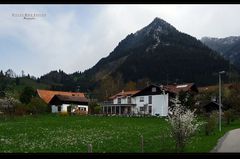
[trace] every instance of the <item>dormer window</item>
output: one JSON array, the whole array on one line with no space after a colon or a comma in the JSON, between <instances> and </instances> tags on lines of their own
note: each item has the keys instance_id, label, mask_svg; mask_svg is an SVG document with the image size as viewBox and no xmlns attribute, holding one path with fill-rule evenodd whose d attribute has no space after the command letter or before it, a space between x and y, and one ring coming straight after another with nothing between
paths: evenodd
<instances>
[{"instance_id":1,"label":"dormer window","mask_svg":"<svg viewBox=\"0 0 240 159\"><path fill-rule=\"evenodd\" d=\"M152 87L152 92L156 92L156 87Z\"/></svg>"}]
</instances>

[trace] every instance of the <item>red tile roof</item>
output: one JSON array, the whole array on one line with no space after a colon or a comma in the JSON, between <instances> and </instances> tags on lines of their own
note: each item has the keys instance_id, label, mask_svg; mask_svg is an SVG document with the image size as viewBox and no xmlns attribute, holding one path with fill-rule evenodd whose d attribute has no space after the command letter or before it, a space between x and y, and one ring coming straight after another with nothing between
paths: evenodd
<instances>
[{"instance_id":1,"label":"red tile roof","mask_svg":"<svg viewBox=\"0 0 240 159\"><path fill-rule=\"evenodd\" d=\"M164 86L164 90L165 89L170 92L175 93L179 93L180 91L184 91L185 92L191 90L191 87L195 84L193 83L185 83L187 84L175 85L168 85Z\"/></svg>"},{"instance_id":2,"label":"red tile roof","mask_svg":"<svg viewBox=\"0 0 240 159\"><path fill-rule=\"evenodd\" d=\"M123 91L116 94L110 97L109 98L109 99L113 99L117 97L122 97L131 96L139 92L141 90L136 90L132 91Z\"/></svg>"},{"instance_id":3,"label":"red tile roof","mask_svg":"<svg viewBox=\"0 0 240 159\"><path fill-rule=\"evenodd\" d=\"M42 90L37 89L37 92L40 98L41 98L47 103L51 102L50 101L54 96L55 95L61 95L70 96L85 97L84 94L85 93L77 92L68 92L58 91Z\"/></svg>"}]
</instances>

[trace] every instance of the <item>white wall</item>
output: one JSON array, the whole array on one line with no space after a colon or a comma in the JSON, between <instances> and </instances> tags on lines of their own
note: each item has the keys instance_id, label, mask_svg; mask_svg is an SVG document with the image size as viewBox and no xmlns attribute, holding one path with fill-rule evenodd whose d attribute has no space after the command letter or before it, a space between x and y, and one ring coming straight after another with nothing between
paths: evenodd
<instances>
[{"instance_id":1,"label":"white wall","mask_svg":"<svg viewBox=\"0 0 240 159\"><path fill-rule=\"evenodd\" d=\"M152 106L153 110L153 115L158 114L161 116L167 116L168 114L168 95L154 95L152 98L153 108Z\"/></svg>"},{"instance_id":2,"label":"white wall","mask_svg":"<svg viewBox=\"0 0 240 159\"><path fill-rule=\"evenodd\" d=\"M69 104L62 104L61 107L61 112L67 112L67 107L71 105ZM54 105L51 106L52 110L52 113L57 113L58 111L58 107ZM76 105L81 108L82 106L82 108L86 108L87 113L88 111L88 106L86 105ZM73 113L73 110L72 111Z\"/></svg>"},{"instance_id":3,"label":"white wall","mask_svg":"<svg viewBox=\"0 0 240 159\"><path fill-rule=\"evenodd\" d=\"M77 105L78 108L86 108L87 113L88 111L88 106L84 105ZM72 109L72 112L76 111L74 110L76 109Z\"/></svg>"},{"instance_id":4,"label":"white wall","mask_svg":"<svg viewBox=\"0 0 240 159\"><path fill-rule=\"evenodd\" d=\"M68 104L62 104L61 108L61 112L67 112L67 107L70 105Z\"/></svg>"},{"instance_id":5,"label":"white wall","mask_svg":"<svg viewBox=\"0 0 240 159\"><path fill-rule=\"evenodd\" d=\"M127 101L127 97L118 97L113 100L113 104L118 104L118 98L121 98L121 104L128 104ZM131 104L135 104L135 98L130 97L131 99Z\"/></svg>"},{"instance_id":6,"label":"white wall","mask_svg":"<svg viewBox=\"0 0 240 159\"><path fill-rule=\"evenodd\" d=\"M131 98L131 100L132 104L136 104L136 107L132 108L134 109L134 113L136 113L140 112L140 107L142 107L146 104L147 105L147 109L145 113L148 114L148 106L152 106L152 113L151 115L159 114L161 116L167 116L168 114L168 94L164 94L166 95L151 95L152 97L152 104L149 104L148 102L149 95L143 96L138 96ZM121 104L127 104L127 98L125 97L121 97ZM116 98L113 100L113 104L118 104L118 98ZM142 102L140 102L140 97L143 97L144 99L144 101ZM143 111L142 113L144 113Z\"/></svg>"},{"instance_id":7,"label":"white wall","mask_svg":"<svg viewBox=\"0 0 240 159\"><path fill-rule=\"evenodd\" d=\"M58 107L54 105L51 106L52 112L53 113L57 113L58 111Z\"/></svg>"},{"instance_id":8,"label":"white wall","mask_svg":"<svg viewBox=\"0 0 240 159\"><path fill-rule=\"evenodd\" d=\"M164 94L166 95L152 95L152 104L149 104L148 98L150 97L146 96L137 96L136 99L136 106L135 113L140 112L140 107L144 107L142 106L147 105L147 109L145 113L147 114L148 112L148 106L152 106L152 113L151 115L159 114L161 116L167 116L168 112L168 94ZM140 98L143 97L144 99L144 101L142 102L140 102Z\"/></svg>"}]
</instances>

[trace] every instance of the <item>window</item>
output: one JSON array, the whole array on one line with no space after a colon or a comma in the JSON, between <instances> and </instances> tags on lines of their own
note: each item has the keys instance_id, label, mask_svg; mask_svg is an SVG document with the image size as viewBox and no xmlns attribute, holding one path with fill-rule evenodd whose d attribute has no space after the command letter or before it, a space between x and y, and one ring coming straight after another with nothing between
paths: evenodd
<instances>
[{"instance_id":1,"label":"window","mask_svg":"<svg viewBox=\"0 0 240 159\"><path fill-rule=\"evenodd\" d=\"M148 96L148 103L151 104L152 104L152 96Z\"/></svg>"},{"instance_id":2,"label":"window","mask_svg":"<svg viewBox=\"0 0 240 159\"><path fill-rule=\"evenodd\" d=\"M140 111L144 111L144 107L140 107Z\"/></svg>"},{"instance_id":3,"label":"window","mask_svg":"<svg viewBox=\"0 0 240 159\"><path fill-rule=\"evenodd\" d=\"M86 108L84 108L84 111L86 111Z\"/></svg>"},{"instance_id":4,"label":"window","mask_svg":"<svg viewBox=\"0 0 240 159\"><path fill-rule=\"evenodd\" d=\"M140 97L140 102L144 102L144 97Z\"/></svg>"},{"instance_id":5,"label":"window","mask_svg":"<svg viewBox=\"0 0 240 159\"><path fill-rule=\"evenodd\" d=\"M121 98L118 98L118 104L121 104Z\"/></svg>"},{"instance_id":6,"label":"window","mask_svg":"<svg viewBox=\"0 0 240 159\"><path fill-rule=\"evenodd\" d=\"M152 87L152 92L156 92L156 87Z\"/></svg>"},{"instance_id":7,"label":"window","mask_svg":"<svg viewBox=\"0 0 240 159\"><path fill-rule=\"evenodd\" d=\"M153 113L152 112L152 106L149 106L148 109L149 114Z\"/></svg>"},{"instance_id":8,"label":"window","mask_svg":"<svg viewBox=\"0 0 240 159\"><path fill-rule=\"evenodd\" d=\"M131 104L131 97L127 97L127 103L130 104Z\"/></svg>"}]
</instances>

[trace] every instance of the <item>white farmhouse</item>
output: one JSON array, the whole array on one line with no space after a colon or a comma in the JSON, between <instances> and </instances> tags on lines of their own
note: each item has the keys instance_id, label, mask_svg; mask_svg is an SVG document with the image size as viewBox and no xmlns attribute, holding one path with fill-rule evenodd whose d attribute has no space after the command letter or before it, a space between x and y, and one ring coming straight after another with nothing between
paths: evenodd
<instances>
[{"instance_id":1,"label":"white farmhouse","mask_svg":"<svg viewBox=\"0 0 240 159\"><path fill-rule=\"evenodd\" d=\"M70 113L74 112L78 112L82 114L88 114L88 101L84 94L80 92L69 92L57 91L43 90L39 90L38 88L37 92L40 98L42 98L47 104L51 106L51 109L52 113L66 112Z\"/></svg>"},{"instance_id":2,"label":"white farmhouse","mask_svg":"<svg viewBox=\"0 0 240 159\"><path fill-rule=\"evenodd\" d=\"M123 91L111 97L110 98L111 101L109 103L105 103L103 106L103 113L106 114L115 114L119 115L124 114L132 115L135 114L148 115L167 116L168 112L168 93L163 90L162 87L155 85L151 85L139 91Z\"/></svg>"},{"instance_id":3,"label":"white farmhouse","mask_svg":"<svg viewBox=\"0 0 240 159\"><path fill-rule=\"evenodd\" d=\"M152 115L163 116L167 116L168 114L168 105L169 97L167 92L164 91L162 87L155 85L150 85L139 92L133 95L132 97L135 98L136 106L134 110L135 113L147 114Z\"/></svg>"}]
</instances>

